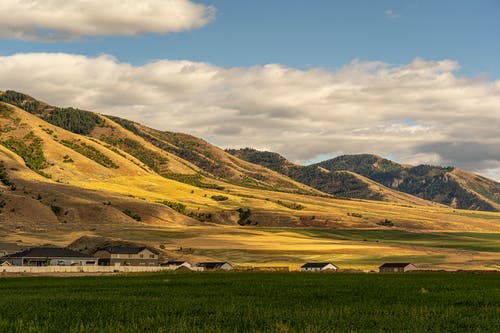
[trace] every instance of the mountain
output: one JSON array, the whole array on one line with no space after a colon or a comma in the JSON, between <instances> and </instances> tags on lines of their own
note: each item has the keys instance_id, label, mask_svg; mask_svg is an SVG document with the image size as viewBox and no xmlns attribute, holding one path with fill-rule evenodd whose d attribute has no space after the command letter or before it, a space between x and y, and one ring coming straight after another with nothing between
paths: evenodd
<instances>
[{"instance_id":1,"label":"mountain","mask_svg":"<svg viewBox=\"0 0 500 333\"><path fill-rule=\"evenodd\" d=\"M141 168L154 172L164 177L201 187L211 188L218 188L217 181L223 181L242 186L262 189L309 194L322 195L319 192L263 167L235 158L221 149L212 145L201 139L186 134L158 131L128 120L116 117L99 115L91 112L74 108L63 108L52 106L37 100L30 96L14 91L6 91L0 95L0 101L14 105L56 126L61 127L76 134L81 134L102 141L115 152L122 151L128 153L140 162Z\"/></svg>"},{"instance_id":2,"label":"mountain","mask_svg":"<svg viewBox=\"0 0 500 333\"><path fill-rule=\"evenodd\" d=\"M302 166L291 162L277 153L261 151L249 148L239 149L227 149L226 151L235 156L249 162L261 165L285 175L297 181L310 186L324 192L340 197L354 198L370 200L375 200L423 205L433 205L433 203L411 195L390 189L354 172L342 170L338 171L330 171L322 167L314 165L310 166Z\"/></svg>"},{"instance_id":3,"label":"mountain","mask_svg":"<svg viewBox=\"0 0 500 333\"><path fill-rule=\"evenodd\" d=\"M320 167L332 172L347 170L367 177L378 183L396 190L420 197L424 199L445 204L455 208L475 210L494 211L500 211L500 183L453 167L440 167L427 165L405 166L375 155L363 154L361 155L345 155L315 164L313 167Z\"/></svg>"}]
</instances>

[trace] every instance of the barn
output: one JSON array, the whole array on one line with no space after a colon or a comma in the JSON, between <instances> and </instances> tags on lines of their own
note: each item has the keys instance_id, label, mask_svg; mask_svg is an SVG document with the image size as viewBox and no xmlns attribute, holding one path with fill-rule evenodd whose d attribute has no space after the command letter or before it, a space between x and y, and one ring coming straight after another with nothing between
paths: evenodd
<instances>
[{"instance_id":1,"label":"barn","mask_svg":"<svg viewBox=\"0 0 500 333\"><path fill-rule=\"evenodd\" d=\"M387 272L405 272L417 270L416 266L410 263L385 263L379 267L379 271L380 273Z\"/></svg>"}]
</instances>

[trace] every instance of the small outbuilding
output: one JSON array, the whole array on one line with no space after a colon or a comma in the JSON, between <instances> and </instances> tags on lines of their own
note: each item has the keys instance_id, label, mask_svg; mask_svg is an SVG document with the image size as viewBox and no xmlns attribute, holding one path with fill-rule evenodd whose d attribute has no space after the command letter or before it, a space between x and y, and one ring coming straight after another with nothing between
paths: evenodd
<instances>
[{"instance_id":1,"label":"small outbuilding","mask_svg":"<svg viewBox=\"0 0 500 333\"><path fill-rule=\"evenodd\" d=\"M111 246L96 250L94 255L98 260L98 264L104 266L159 266L159 252L151 248L145 246L139 247Z\"/></svg>"},{"instance_id":2,"label":"small outbuilding","mask_svg":"<svg viewBox=\"0 0 500 333\"><path fill-rule=\"evenodd\" d=\"M385 263L379 267L379 271L380 273L389 272L405 272L417 270L416 266L410 263Z\"/></svg>"},{"instance_id":3,"label":"small outbuilding","mask_svg":"<svg viewBox=\"0 0 500 333\"><path fill-rule=\"evenodd\" d=\"M78 265L82 266L87 265L97 265L97 260L95 257L66 248L50 247L35 247L23 251L5 256L2 260L13 266L69 266Z\"/></svg>"},{"instance_id":4,"label":"small outbuilding","mask_svg":"<svg viewBox=\"0 0 500 333\"><path fill-rule=\"evenodd\" d=\"M301 266L301 271L306 272L311 272L330 271L334 271L338 270L338 267L331 263L325 262L320 263L316 262L310 262L312 263L307 263Z\"/></svg>"},{"instance_id":5,"label":"small outbuilding","mask_svg":"<svg viewBox=\"0 0 500 333\"><path fill-rule=\"evenodd\" d=\"M191 270L191 265L189 262L185 261L166 261L168 262L161 263L160 266L167 267L170 269L175 270L180 270L187 269Z\"/></svg>"},{"instance_id":6,"label":"small outbuilding","mask_svg":"<svg viewBox=\"0 0 500 333\"><path fill-rule=\"evenodd\" d=\"M198 270L202 270L200 271L207 270L224 270L226 271L233 270L233 266L230 263L226 262L199 262L201 263L197 263L193 266Z\"/></svg>"}]
</instances>

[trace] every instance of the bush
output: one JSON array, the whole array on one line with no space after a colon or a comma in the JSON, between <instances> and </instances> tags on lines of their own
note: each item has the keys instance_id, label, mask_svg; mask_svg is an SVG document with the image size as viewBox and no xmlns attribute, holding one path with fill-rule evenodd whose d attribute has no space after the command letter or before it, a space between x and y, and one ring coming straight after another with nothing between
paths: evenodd
<instances>
[{"instance_id":1,"label":"bush","mask_svg":"<svg viewBox=\"0 0 500 333\"><path fill-rule=\"evenodd\" d=\"M184 214L185 213L186 205L182 204L182 203L165 200L161 202L158 203L160 203L171 208L176 211L182 214Z\"/></svg>"},{"instance_id":2,"label":"bush","mask_svg":"<svg viewBox=\"0 0 500 333\"><path fill-rule=\"evenodd\" d=\"M379 222L378 221L377 225L384 226L386 226L391 227L395 225L393 222L387 219L384 220Z\"/></svg>"},{"instance_id":3,"label":"bush","mask_svg":"<svg viewBox=\"0 0 500 333\"><path fill-rule=\"evenodd\" d=\"M216 201L225 201L229 199L227 196L219 195L212 195L211 198L212 199Z\"/></svg>"},{"instance_id":4,"label":"bush","mask_svg":"<svg viewBox=\"0 0 500 333\"><path fill-rule=\"evenodd\" d=\"M276 203L282 206L286 207L290 209L297 210L301 210L305 208L305 206L298 204L294 202L292 203L284 202L280 200L279 199Z\"/></svg>"},{"instance_id":5,"label":"bush","mask_svg":"<svg viewBox=\"0 0 500 333\"><path fill-rule=\"evenodd\" d=\"M143 219L137 214L133 214L131 211L127 209L128 210L124 210L123 213L128 216L132 218L137 221L141 221Z\"/></svg>"},{"instance_id":6,"label":"bush","mask_svg":"<svg viewBox=\"0 0 500 333\"><path fill-rule=\"evenodd\" d=\"M247 225L251 224L251 221L249 219L251 215L251 212L249 208L241 208L241 207L236 210L239 212L239 217L238 224L244 226L242 225Z\"/></svg>"}]
</instances>

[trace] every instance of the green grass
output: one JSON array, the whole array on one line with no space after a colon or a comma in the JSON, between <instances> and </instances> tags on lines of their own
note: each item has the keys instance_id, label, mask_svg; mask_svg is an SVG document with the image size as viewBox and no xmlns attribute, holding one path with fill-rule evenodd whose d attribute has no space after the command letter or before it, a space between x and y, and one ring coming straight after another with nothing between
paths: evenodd
<instances>
[{"instance_id":1,"label":"green grass","mask_svg":"<svg viewBox=\"0 0 500 333\"><path fill-rule=\"evenodd\" d=\"M500 295L498 275L422 273L416 274L348 274L248 273L168 274L163 273L137 276L61 278L10 278L0 279L2 287L0 326L1 332L382 332L500 332L500 321L498 315Z\"/></svg>"},{"instance_id":2,"label":"green grass","mask_svg":"<svg viewBox=\"0 0 500 333\"><path fill-rule=\"evenodd\" d=\"M416 233L397 230L285 230L290 233L290 231L313 237L346 240L376 242L398 244L403 244L423 246L477 251L500 252L500 233L463 233L453 232L431 233ZM267 230L273 232L280 232L283 230Z\"/></svg>"}]
</instances>

